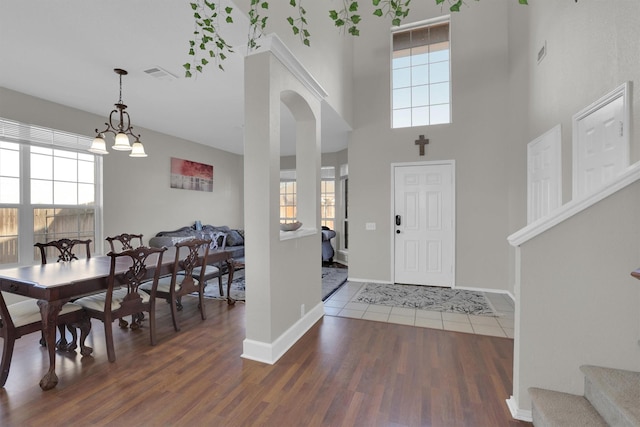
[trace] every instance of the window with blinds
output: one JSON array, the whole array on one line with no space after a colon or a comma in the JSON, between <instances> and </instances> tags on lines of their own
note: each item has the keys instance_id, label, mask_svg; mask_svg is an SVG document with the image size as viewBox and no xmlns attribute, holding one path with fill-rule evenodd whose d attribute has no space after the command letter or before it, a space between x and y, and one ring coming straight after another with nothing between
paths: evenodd
<instances>
[{"instance_id":1,"label":"window with blinds","mask_svg":"<svg viewBox=\"0 0 640 427\"><path fill-rule=\"evenodd\" d=\"M86 151L91 142L91 138L13 121L0 118L0 268L9 266L30 264L40 262L40 253L32 246L37 242L46 242L63 238L92 239L95 243L99 232L96 226L100 209L101 174L100 158ZM79 257L84 254L77 252Z\"/></svg>"},{"instance_id":2,"label":"window with blinds","mask_svg":"<svg viewBox=\"0 0 640 427\"><path fill-rule=\"evenodd\" d=\"M392 33L392 128L397 128L451 123L450 53L450 27L449 18L447 17L407 29L400 29Z\"/></svg>"}]
</instances>

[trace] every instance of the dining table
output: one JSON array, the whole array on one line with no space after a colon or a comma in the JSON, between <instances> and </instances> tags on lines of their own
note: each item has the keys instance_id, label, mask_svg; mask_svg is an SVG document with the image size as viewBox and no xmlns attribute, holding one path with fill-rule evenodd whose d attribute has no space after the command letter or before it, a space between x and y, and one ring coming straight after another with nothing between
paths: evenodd
<instances>
[{"instance_id":1,"label":"dining table","mask_svg":"<svg viewBox=\"0 0 640 427\"><path fill-rule=\"evenodd\" d=\"M107 254L69 262L50 263L10 268L0 270L0 290L2 291L37 299L42 319L42 327L49 358L49 369L40 382L40 387L44 390L52 389L58 384L58 378L55 371L56 331L57 318L63 304L81 297L107 290L111 259ZM234 263L231 252L223 249L209 250L207 258L207 265L226 263L228 272L227 295L228 305L235 302L230 296L230 289L234 271ZM175 259L175 247L169 247L164 253L160 269L160 276L171 275ZM147 260L147 278L152 279L156 270L157 255L152 255ZM116 275L125 272L132 264L122 256L116 264Z\"/></svg>"}]
</instances>

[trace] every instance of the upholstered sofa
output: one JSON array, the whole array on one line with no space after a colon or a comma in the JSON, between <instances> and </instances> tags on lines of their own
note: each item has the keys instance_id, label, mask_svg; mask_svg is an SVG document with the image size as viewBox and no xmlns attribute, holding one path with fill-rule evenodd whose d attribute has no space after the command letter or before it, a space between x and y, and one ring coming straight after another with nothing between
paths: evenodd
<instances>
[{"instance_id":1,"label":"upholstered sofa","mask_svg":"<svg viewBox=\"0 0 640 427\"><path fill-rule=\"evenodd\" d=\"M154 247L170 247L181 241L195 237L212 239L210 249L224 249L232 252L232 258L237 261L243 261L245 256L244 245L244 230L240 229L231 229L226 226L220 226L204 225L200 230L196 230L194 226L188 226L172 231L161 231L154 237L149 240L149 246ZM323 226L321 231L322 243L322 262L333 262L334 250L331 241L336 235L335 231Z\"/></svg>"},{"instance_id":2,"label":"upholstered sofa","mask_svg":"<svg viewBox=\"0 0 640 427\"><path fill-rule=\"evenodd\" d=\"M172 231L161 231L149 240L149 246L154 247L161 247L163 246L170 247L181 241L187 240L195 237L199 238L212 239L210 249L224 249L231 252L233 259L239 260L244 258L244 230L232 229L226 226L203 225L200 230L196 230L194 226L188 226Z\"/></svg>"},{"instance_id":3,"label":"upholstered sofa","mask_svg":"<svg viewBox=\"0 0 640 427\"><path fill-rule=\"evenodd\" d=\"M331 243L331 239L336 236L336 231L332 230L325 226L322 226L322 261L325 262L332 263L334 255L334 249Z\"/></svg>"}]
</instances>

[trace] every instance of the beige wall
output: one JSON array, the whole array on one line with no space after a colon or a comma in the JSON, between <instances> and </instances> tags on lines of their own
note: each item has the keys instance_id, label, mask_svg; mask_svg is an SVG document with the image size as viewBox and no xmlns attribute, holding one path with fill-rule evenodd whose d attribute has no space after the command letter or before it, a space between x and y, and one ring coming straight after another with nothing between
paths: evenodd
<instances>
[{"instance_id":1,"label":"beige wall","mask_svg":"<svg viewBox=\"0 0 640 427\"><path fill-rule=\"evenodd\" d=\"M509 9L509 26L508 30L509 50L509 91L508 132L509 138L506 152L508 180L508 227L510 232L516 231L526 225L527 217L527 144L530 140L529 133L529 114L528 110L530 61L531 53L529 49L529 26L530 8L514 4ZM508 284L511 294L515 296L515 248L509 248L509 273Z\"/></svg>"},{"instance_id":2,"label":"beige wall","mask_svg":"<svg viewBox=\"0 0 640 427\"><path fill-rule=\"evenodd\" d=\"M514 381L514 396L521 410L530 410L529 387L537 387L577 394L584 393L584 377L578 368L585 364L640 371L640 282L629 274L640 266L640 224L638 220L638 208L640 204L640 180L521 245L521 277L518 292L520 303L517 309Z\"/></svg>"},{"instance_id":3,"label":"beige wall","mask_svg":"<svg viewBox=\"0 0 640 427\"><path fill-rule=\"evenodd\" d=\"M203 224L226 225L233 227L243 227L243 167L242 156L237 155L148 130L139 128L149 158L133 159L124 154L112 151L103 157L103 175L104 235L108 236L124 232L145 234L145 243L159 231L175 229L184 226L192 225L195 220L201 220ZM5 89L0 87L0 116L25 123L91 136L95 127L104 122L105 118ZM170 157L175 157L214 165L214 181L213 192L203 192L175 189L170 188Z\"/></svg>"},{"instance_id":4,"label":"beige wall","mask_svg":"<svg viewBox=\"0 0 640 427\"><path fill-rule=\"evenodd\" d=\"M391 206L391 163L442 160L456 160L456 256L456 286L508 290L508 214L507 210L508 170L505 154L508 146L507 125L508 104L507 7L503 1L470 2L468 9L451 17L452 39L452 124L390 130L390 29L387 20L366 19L361 28L361 36L355 40L355 112L354 129L349 147L350 197L350 244L349 257L350 277L392 282L391 271L392 213ZM410 20L417 21L440 16L443 10L432 1L412 3ZM430 140L425 157L420 157L414 142L421 133ZM376 231L365 231L366 222L376 222Z\"/></svg>"},{"instance_id":5,"label":"beige wall","mask_svg":"<svg viewBox=\"0 0 640 427\"><path fill-rule=\"evenodd\" d=\"M261 9L261 16L268 16L267 34L275 32L278 36L300 62L321 85L328 95L324 100L348 123L352 122L353 100L352 94L353 50L353 40L337 29L329 18L328 11L332 9L338 9L342 7L342 1L338 0L304 1L304 7L307 12L308 30L311 34L310 41L311 47L304 46L298 35L294 35L286 19L290 16L297 19L297 10L289 6L289 1L270 1L268 12ZM237 1L237 7L245 13L248 11L249 1Z\"/></svg>"},{"instance_id":6,"label":"beige wall","mask_svg":"<svg viewBox=\"0 0 640 427\"><path fill-rule=\"evenodd\" d=\"M536 386L582 395L584 378L579 369L580 364L591 364L640 371L640 318L638 312L640 301L640 285L629 273L640 266L638 215L640 183L636 182L523 244L518 257L512 257L514 267L520 259L520 267L512 268L516 283L517 310L514 361L514 404L521 410L531 410L527 387ZM632 82L631 163L640 160L640 138L637 130L640 123L640 93L636 90L640 77L640 29L637 19L640 14L640 3L633 0L606 2L585 0L577 2L533 2L523 10L516 5L509 7L510 107L510 145L508 161L514 166L509 169L510 190L509 195L510 228L513 233L526 225L526 144L558 124L562 125L563 202L572 201L572 116L626 81ZM536 55L546 40L547 56L538 64Z\"/></svg>"},{"instance_id":7,"label":"beige wall","mask_svg":"<svg viewBox=\"0 0 640 427\"><path fill-rule=\"evenodd\" d=\"M244 161L246 173L246 232L253 237L246 242L246 279L247 283L246 334L243 357L272 363L276 361L323 313L321 298L319 210L320 170L320 99L289 71L277 57L270 52L261 52L247 57L245 61L245 112L246 116ZM282 238L279 225L280 137L280 122L281 102L285 102L294 113L297 131L296 152L297 206L298 220L303 223L302 229Z\"/></svg>"},{"instance_id":8,"label":"beige wall","mask_svg":"<svg viewBox=\"0 0 640 427\"><path fill-rule=\"evenodd\" d=\"M563 201L571 201L572 173L571 163L572 125L572 116L626 81L631 81L637 84L640 76L640 29L637 18L640 13L640 3L633 0L623 0L614 2L587 1L573 2L537 2L529 6L529 45L513 45L511 51L515 56L520 49L528 49L528 74L520 77L521 85L529 88L528 104L529 130L527 143L560 123L562 128ZM640 159L640 139L633 137L631 149L631 164ZM640 109L633 107L632 129L640 129ZM537 53L546 40L548 54L540 64L536 63ZM632 94L632 105L640 105L640 91L633 89Z\"/></svg>"}]
</instances>

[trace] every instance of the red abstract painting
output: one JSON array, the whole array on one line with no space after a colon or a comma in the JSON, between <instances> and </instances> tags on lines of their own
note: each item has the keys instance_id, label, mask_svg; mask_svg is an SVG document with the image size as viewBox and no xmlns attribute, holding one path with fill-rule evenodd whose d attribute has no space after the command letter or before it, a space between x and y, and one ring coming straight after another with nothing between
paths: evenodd
<instances>
[{"instance_id":1,"label":"red abstract painting","mask_svg":"<svg viewBox=\"0 0 640 427\"><path fill-rule=\"evenodd\" d=\"M175 158L171 158L171 188L185 189L192 190L213 192L213 166L187 160Z\"/></svg>"}]
</instances>

